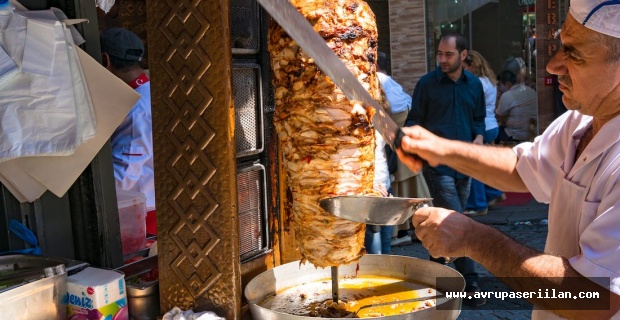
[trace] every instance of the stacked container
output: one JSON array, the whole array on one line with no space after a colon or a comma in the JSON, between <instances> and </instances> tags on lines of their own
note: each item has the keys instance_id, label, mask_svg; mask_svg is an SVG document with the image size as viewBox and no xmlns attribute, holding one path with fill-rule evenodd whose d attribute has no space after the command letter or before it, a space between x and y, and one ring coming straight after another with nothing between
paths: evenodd
<instances>
[{"instance_id":1,"label":"stacked container","mask_svg":"<svg viewBox=\"0 0 620 320\"><path fill-rule=\"evenodd\" d=\"M123 256L133 252L144 249L146 246L146 205L145 207L146 198L144 194L140 192L117 190L117 200L119 215L119 219Z\"/></svg>"}]
</instances>

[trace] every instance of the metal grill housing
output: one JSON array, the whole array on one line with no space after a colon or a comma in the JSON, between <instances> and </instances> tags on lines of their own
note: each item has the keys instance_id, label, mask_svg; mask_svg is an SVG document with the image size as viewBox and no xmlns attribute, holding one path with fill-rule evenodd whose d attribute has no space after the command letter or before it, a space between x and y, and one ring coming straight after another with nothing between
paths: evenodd
<instances>
[{"instance_id":1,"label":"metal grill housing","mask_svg":"<svg viewBox=\"0 0 620 320\"><path fill-rule=\"evenodd\" d=\"M260 67L256 64L238 64L233 66L233 74L232 72L235 110L235 135L237 156L238 158L257 154L263 151L263 139L264 135L262 105L261 84Z\"/></svg>"},{"instance_id":2,"label":"metal grill housing","mask_svg":"<svg viewBox=\"0 0 620 320\"><path fill-rule=\"evenodd\" d=\"M230 0L231 41L232 51L233 54L256 54L259 50L260 29L259 26L259 9L258 2L254 0Z\"/></svg>"},{"instance_id":3,"label":"metal grill housing","mask_svg":"<svg viewBox=\"0 0 620 320\"><path fill-rule=\"evenodd\" d=\"M253 257L263 252L267 247L267 241L268 235L266 223L266 189L265 168L261 164L253 164L242 166L238 169L237 179L238 199L239 228L240 256L242 261Z\"/></svg>"}]
</instances>

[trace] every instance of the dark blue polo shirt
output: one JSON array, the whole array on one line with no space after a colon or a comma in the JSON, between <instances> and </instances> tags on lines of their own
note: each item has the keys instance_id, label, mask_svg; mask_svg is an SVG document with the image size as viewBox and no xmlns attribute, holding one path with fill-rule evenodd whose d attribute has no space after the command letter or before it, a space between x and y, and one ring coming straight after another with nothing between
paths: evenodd
<instances>
[{"instance_id":1,"label":"dark blue polo shirt","mask_svg":"<svg viewBox=\"0 0 620 320\"><path fill-rule=\"evenodd\" d=\"M485 124L484 120L486 115L484 90L481 83L477 76L464 70L462 76L455 82L438 68L423 76L416 85L412 98L412 107L408 115L405 126L420 125L435 134L448 139L472 142L477 135L483 135L485 130ZM465 176L446 166L442 165L434 168L438 173L458 178L464 178Z\"/></svg>"}]
</instances>

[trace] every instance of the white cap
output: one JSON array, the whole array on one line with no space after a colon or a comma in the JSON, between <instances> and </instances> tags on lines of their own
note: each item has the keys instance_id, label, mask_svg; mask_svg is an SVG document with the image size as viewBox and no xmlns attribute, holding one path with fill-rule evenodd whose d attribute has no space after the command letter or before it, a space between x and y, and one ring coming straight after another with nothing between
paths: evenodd
<instances>
[{"instance_id":1,"label":"white cap","mask_svg":"<svg viewBox=\"0 0 620 320\"><path fill-rule=\"evenodd\" d=\"M613 37L620 38L620 0L570 0L570 13L575 19L586 27L590 29Z\"/></svg>"}]
</instances>

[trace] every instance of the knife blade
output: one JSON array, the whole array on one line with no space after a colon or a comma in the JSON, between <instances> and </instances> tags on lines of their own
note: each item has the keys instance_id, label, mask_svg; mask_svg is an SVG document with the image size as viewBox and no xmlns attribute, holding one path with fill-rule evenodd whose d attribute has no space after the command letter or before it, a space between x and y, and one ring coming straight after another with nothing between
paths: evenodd
<instances>
[{"instance_id":1,"label":"knife blade","mask_svg":"<svg viewBox=\"0 0 620 320\"><path fill-rule=\"evenodd\" d=\"M400 128L377 102L372 97L346 66L327 45L325 41L313 28L303 15L287 0L257 0L272 17L300 46L309 56L313 58L316 65L336 84L349 100L359 101L367 107L371 107L375 109L371 122L375 129L382 135L386 142L394 150L399 149L401 140L404 134ZM416 155L412 155L418 159L421 159Z\"/></svg>"}]
</instances>

